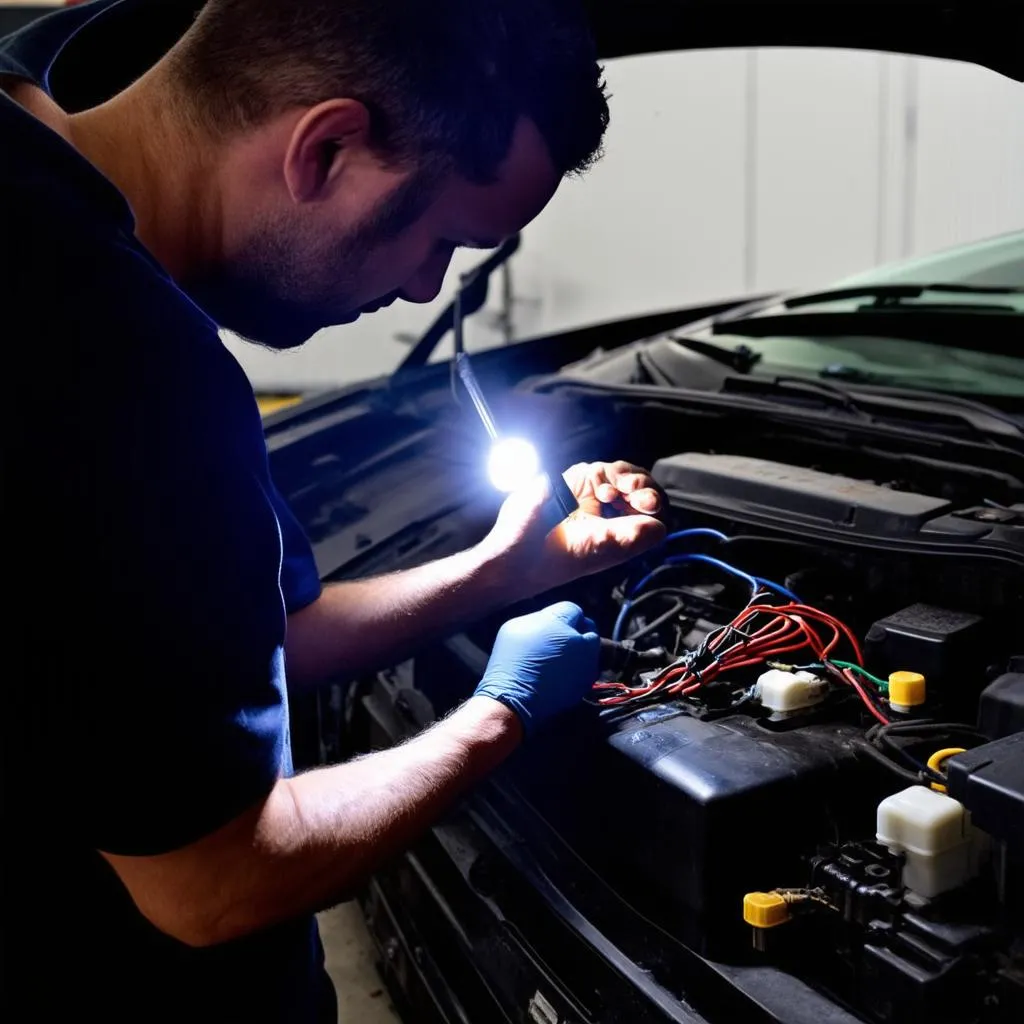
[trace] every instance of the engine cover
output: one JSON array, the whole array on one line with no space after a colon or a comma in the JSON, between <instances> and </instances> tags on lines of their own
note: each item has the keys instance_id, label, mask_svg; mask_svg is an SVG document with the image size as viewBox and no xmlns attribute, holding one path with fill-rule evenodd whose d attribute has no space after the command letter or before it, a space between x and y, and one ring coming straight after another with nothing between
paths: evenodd
<instances>
[{"instance_id":1,"label":"engine cover","mask_svg":"<svg viewBox=\"0 0 1024 1024\"><path fill-rule=\"evenodd\" d=\"M716 455L688 452L660 460L654 467L654 476L666 490L711 499L724 511L782 513L793 520L811 525L848 528L858 533L879 536L908 536L918 533L925 524L949 513L952 504L941 498L894 490L868 482L791 465L735 455Z\"/></svg>"}]
</instances>

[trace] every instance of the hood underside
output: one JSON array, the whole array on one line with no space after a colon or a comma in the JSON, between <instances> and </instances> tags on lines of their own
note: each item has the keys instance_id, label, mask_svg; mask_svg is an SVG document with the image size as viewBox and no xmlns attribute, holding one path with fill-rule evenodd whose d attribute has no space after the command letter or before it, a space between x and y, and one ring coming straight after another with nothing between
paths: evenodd
<instances>
[{"instance_id":1,"label":"hood underside","mask_svg":"<svg viewBox=\"0 0 1024 1024\"><path fill-rule=\"evenodd\" d=\"M866 49L952 59L979 64L1013 79L1024 82L1024 4L1002 0L898 0L882 3L865 0L759 0L615 0L586 0L602 59L649 52L728 47L795 46Z\"/></svg>"}]
</instances>

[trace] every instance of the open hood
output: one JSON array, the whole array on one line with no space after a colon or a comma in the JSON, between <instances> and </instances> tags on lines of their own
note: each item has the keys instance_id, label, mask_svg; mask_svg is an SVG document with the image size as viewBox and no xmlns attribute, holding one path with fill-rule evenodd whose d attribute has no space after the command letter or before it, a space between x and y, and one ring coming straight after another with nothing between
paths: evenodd
<instances>
[{"instance_id":1,"label":"open hood","mask_svg":"<svg viewBox=\"0 0 1024 1024\"><path fill-rule=\"evenodd\" d=\"M648 52L725 47L792 46L866 49L945 58L980 64L1013 79L1024 82L1024 4L1015 0L758 0L582 0L592 19L600 55L604 59ZM124 32L124 40L140 52L140 64L160 56L167 39L184 30L201 4L200 0L148 0L148 4L124 4L112 19ZM0 8L0 35L51 9L32 4L15 4Z\"/></svg>"},{"instance_id":2,"label":"open hood","mask_svg":"<svg viewBox=\"0 0 1024 1024\"><path fill-rule=\"evenodd\" d=\"M876 0L663 0L584 0L594 25L600 56L606 58L649 52L726 47L795 46L867 49L952 59L979 64L1018 81L1024 81L1024 4L1007 0L897 0L883 3Z\"/></svg>"}]
</instances>

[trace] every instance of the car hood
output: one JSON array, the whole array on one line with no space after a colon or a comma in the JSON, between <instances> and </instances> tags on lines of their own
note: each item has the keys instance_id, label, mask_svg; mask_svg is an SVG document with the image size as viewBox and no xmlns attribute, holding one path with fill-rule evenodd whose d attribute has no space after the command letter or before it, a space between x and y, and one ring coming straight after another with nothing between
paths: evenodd
<instances>
[{"instance_id":1,"label":"car hood","mask_svg":"<svg viewBox=\"0 0 1024 1024\"><path fill-rule=\"evenodd\" d=\"M661 51L727 47L791 46L867 49L959 60L979 64L1018 81L1024 81L1024 5L997 0L898 0L882 4L874 0L758 0L614 0L584 0L593 24L600 56L606 58Z\"/></svg>"}]
</instances>

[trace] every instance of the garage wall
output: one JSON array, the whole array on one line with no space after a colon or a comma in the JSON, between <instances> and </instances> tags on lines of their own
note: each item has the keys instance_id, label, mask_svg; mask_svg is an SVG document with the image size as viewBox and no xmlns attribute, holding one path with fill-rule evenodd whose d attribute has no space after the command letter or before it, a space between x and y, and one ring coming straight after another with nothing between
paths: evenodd
<instances>
[{"instance_id":1,"label":"garage wall","mask_svg":"<svg viewBox=\"0 0 1024 1024\"><path fill-rule=\"evenodd\" d=\"M583 181L569 181L527 234L512 269L514 333L520 337L629 314L759 291L818 285L883 262L1024 226L1024 86L979 68L951 62L850 51L773 49L712 51L648 56L611 62L606 70L614 109L605 158ZM451 295L457 275L453 272L441 299L431 307L397 306L349 327L326 331L297 352L281 355L230 342L259 389L318 388L389 371L407 349L407 338L421 332ZM467 332L470 348L501 344L499 288L494 288L490 305ZM456 270L479 262L479 253L461 256Z\"/></svg>"}]
</instances>

